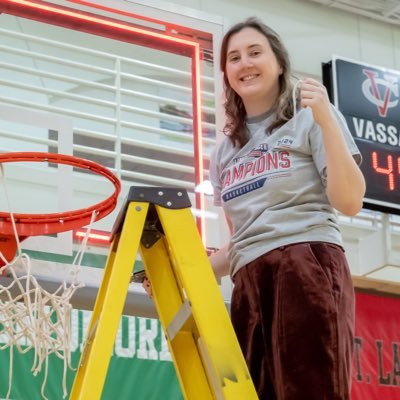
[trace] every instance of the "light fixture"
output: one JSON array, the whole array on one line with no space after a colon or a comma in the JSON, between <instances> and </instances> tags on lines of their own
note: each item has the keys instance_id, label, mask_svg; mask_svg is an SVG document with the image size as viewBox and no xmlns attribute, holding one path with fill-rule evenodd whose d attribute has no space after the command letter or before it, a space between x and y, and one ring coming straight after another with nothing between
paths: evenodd
<instances>
[{"instance_id":1,"label":"light fixture","mask_svg":"<svg viewBox=\"0 0 400 400\"><path fill-rule=\"evenodd\" d=\"M109 245L110 243L111 233L106 231L95 230L91 229L90 233L88 235L88 243L91 243L103 245ZM75 231L74 231L73 235L74 239L78 240L82 240L86 237L87 233L87 230L83 228L84 229L79 229Z\"/></svg>"},{"instance_id":2,"label":"light fixture","mask_svg":"<svg viewBox=\"0 0 400 400\"><path fill-rule=\"evenodd\" d=\"M213 187L210 181L209 180L205 180L199 184L195 187L195 192L198 193L204 193L205 195L212 196L214 192Z\"/></svg>"}]
</instances>

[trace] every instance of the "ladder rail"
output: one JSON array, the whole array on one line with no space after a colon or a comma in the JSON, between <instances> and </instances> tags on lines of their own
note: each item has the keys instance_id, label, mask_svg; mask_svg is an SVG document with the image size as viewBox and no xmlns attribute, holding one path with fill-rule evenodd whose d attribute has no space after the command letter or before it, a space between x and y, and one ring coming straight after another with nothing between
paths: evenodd
<instances>
[{"instance_id":1,"label":"ladder rail","mask_svg":"<svg viewBox=\"0 0 400 400\"><path fill-rule=\"evenodd\" d=\"M124 225L121 233L114 238L106 264L102 280L96 300L84 345L69 400L91 400L100 399L113 349L114 343L128 290L133 268L140 242L141 234L140 226L144 226L147 212L148 204L144 204L140 210L131 207L127 210L126 220L131 222Z\"/></svg>"}]
</instances>

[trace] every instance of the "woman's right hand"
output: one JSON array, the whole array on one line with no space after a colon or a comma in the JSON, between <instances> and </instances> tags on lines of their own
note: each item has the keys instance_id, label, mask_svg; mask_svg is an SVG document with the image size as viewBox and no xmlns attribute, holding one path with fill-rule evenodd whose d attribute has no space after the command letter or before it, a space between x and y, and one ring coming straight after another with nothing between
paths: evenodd
<instances>
[{"instance_id":1,"label":"woman's right hand","mask_svg":"<svg viewBox=\"0 0 400 400\"><path fill-rule=\"evenodd\" d=\"M150 280L146 277L145 277L142 283L142 286L143 288L149 296L151 299L152 297L152 289Z\"/></svg>"}]
</instances>

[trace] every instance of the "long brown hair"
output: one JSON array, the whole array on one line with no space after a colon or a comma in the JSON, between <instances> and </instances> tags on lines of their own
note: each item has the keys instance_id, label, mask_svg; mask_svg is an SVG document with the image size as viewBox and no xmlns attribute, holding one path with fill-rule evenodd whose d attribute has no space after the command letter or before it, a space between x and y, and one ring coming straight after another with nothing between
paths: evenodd
<instances>
[{"instance_id":1,"label":"long brown hair","mask_svg":"<svg viewBox=\"0 0 400 400\"><path fill-rule=\"evenodd\" d=\"M282 73L279 78L279 93L277 101L274 107L276 111L276 120L267 128L266 133L269 134L275 129L281 126L293 117L293 108L292 93L293 85L291 81L291 68L288 53L281 39L278 34L255 17L251 17L242 22L238 23L231 27L222 40L221 50L220 67L223 75L225 94L226 100L224 104L227 120L223 130L225 134L229 136L233 144L242 147L246 144L249 139L246 124L246 113L244 105L239 95L233 90L228 81L226 72L227 52L230 39L232 35L237 33L246 28L253 28L265 36L269 42L270 46L276 57L278 62L282 69Z\"/></svg>"}]
</instances>

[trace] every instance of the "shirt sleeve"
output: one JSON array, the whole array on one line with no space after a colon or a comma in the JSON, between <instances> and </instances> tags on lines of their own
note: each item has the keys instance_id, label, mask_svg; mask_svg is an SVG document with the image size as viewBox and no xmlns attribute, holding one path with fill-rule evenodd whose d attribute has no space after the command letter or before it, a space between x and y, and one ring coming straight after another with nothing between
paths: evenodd
<instances>
[{"instance_id":1,"label":"shirt sleeve","mask_svg":"<svg viewBox=\"0 0 400 400\"><path fill-rule=\"evenodd\" d=\"M221 195L221 187L220 174L217 161L218 148L216 147L215 147L212 153L210 158L209 175L210 181L213 187L213 189L214 205L218 206L222 206Z\"/></svg>"},{"instance_id":2,"label":"shirt sleeve","mask_svg":"<svg viewBox=\"0 0 400 400\"><path fill-rule=\"evenodd\" d=\"M327 182L326 159L322 133L321 129L318 124L314 123L312 128L310 132L310 140L311 150L314 161L322 180L325 187ZM358 165L360 165L362 161L362 157L360 152L349 129L344 117L338 109L332 105L332 109L341 129L350 152Z\"/></svg>"}]
</instances>

